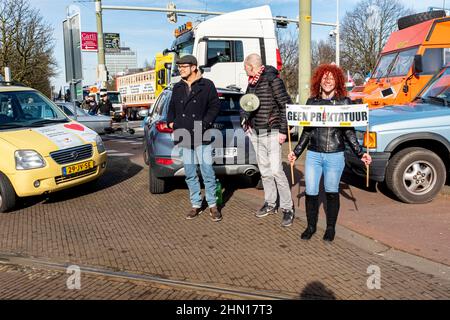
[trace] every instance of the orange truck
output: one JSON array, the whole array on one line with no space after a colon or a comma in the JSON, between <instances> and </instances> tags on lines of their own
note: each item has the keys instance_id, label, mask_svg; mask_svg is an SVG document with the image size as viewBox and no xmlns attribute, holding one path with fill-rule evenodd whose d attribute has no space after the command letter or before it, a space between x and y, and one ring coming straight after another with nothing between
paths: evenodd
<instances>
[{"instance_id":1,"label":"orange truck","mask_svg":"<svg viewBox=\"0 0 450 320\"><path fill-rule=\"evenodd\" d=\"M442 10L436 10L403 17L398 20L399 31L393 32L385 45L375 68L365 85L354 87L350 94L351 100L367 103L370 108L379 108L386 105L399 104L405 104L411 102L422 89L437 72L450 61L450 17Z\"/></svg>"}]
</instances>

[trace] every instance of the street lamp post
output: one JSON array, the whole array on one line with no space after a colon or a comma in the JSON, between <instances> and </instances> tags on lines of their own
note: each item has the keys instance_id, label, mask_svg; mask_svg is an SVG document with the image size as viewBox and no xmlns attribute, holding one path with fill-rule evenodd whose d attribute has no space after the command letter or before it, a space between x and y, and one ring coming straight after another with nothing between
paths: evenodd
<instances>
[{"instance_id":1,"label":"street lamp post","mask_svg":"<svg viewBox=\"0 0 450 320\"><path fill-rule=\"evenodd\" d=\"M304 104L309 96L310 91L311 65L311 0L299 0L299 66L298 85L299 103Z\"/></svg>"},{"instance_id":2,"label":"street lamp post","mask_svg":"<svg viewBox=\"0 0 450 320\"><path fill-rule=\"evenodd\" d=\"M106 88L106 75L105 56L104 41L103 36L102 13L102 9L101 0L95 0L96 16L97 29L98 39L98 62L97 79L97 83L100 82L101 89Z\"/></svg>"},{"instance_id":3,"label":"street lamp post","mask_svg":"<svg viewBox=\"0 0 450 320\"><path fill-rule=\"evenodd\" d=\"M336 28L336 65L339 66L340 66L340 29L339 10L339 0L337 0L337 7L336 12L337 10Z\"/></svg>"}]
</instances>

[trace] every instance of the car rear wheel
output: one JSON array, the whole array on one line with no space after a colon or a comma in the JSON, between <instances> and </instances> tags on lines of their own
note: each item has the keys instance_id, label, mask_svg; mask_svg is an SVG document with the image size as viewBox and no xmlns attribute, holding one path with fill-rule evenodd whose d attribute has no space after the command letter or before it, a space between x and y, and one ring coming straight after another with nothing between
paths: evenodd
<instances>
[{"instance_id":1,"label":"car rear wheel","mask_svg":"<svg viewBox=\"0 0 450 320\"><path fill-rule=\"evenodd\" d=\"M157 177L153 174L152 169L149 165L149 187L150 193L155 194L160 194L165 192L165 180Z\"/></svg>"},{"instance_id":2,"label":"car rear wheel","mask_svg":"<svg viewBox=\"0 0 450 320\"><path fill-rule=\"evenodd\" d=\"M13 187L8 178L4 174L0 172L0 213L6 212L10 210L15 207L16 201L16 195Z\"/></svg>"},{"instance_id":3,"label":"car rear wheel","mask_svg":"<svg viewBox=\"0 0 450 320\"><path fill-rule=\"evenodd\" d=\"M144 163L147 165L149 165L149 161L147 147L147 143L145 140L143 143L143 155Z\"/></svg>"},{"instance_id":4,"label":"car rear wheel","mask_svg":"<svg viewBox=\"0 0 450 320\"><path fill-rule=\"evenodd\" d=\"M443 186L446 180L446 168L440 157L432 151L426 149L415 147L411 147L403 150L394 155L389 162L386 172L386 184L391 191L402 201L408 203L425 203L430 201L436 196Z\"/></svg>"}]
</instances>

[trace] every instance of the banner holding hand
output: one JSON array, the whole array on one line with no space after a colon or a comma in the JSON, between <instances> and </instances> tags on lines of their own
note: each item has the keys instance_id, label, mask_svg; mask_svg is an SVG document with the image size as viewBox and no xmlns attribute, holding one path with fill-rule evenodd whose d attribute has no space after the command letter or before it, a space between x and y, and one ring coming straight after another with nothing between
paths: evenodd
<instances>
[{"instance_id":1,"label":"banner holding hand","mask_svg":"<svg viewBox=\"0 0 450 320\"><path fill-rule=\"evenodd\" d=\"M356 105L286 105L286 115L288 126L300 126L323 127L366 127L366 137L369 137L369 109L367 104L360 104ZM366 186L369 187L369 166L366 164ZM369 147L366 152L369 154Z\"/></svg>"}]
</instances>

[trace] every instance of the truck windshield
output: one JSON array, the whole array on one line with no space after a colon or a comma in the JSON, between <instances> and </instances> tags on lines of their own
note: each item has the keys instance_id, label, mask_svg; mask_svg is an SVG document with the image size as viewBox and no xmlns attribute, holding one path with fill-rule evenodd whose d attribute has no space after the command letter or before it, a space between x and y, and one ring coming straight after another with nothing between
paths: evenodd
<instances>
[{"instance_id":1,"label":"truck windshield","mask_svg":"<svg viewBox=\"0 0 450 320\"><path fill-rule=\"evenodd\" d=\"M41 94L35 91L13 91L9 92L0 92L0 130L15 127L30 127L43 126L48 124L52 124L60 122L68 122L68 119L61 110L52 103L51 101Z\"/></svg>"},{"instance_id":2,"label":"truck windshield","mask_svg":"<svg viewBox=\"0 0 450 320\"><path fill-rule=\"evenodd\" d=\"M193 54L194 40L193 38L188 41L184 42L178 44L176 48L176 52L178 57L182 57L186 55L191 55Z\"/></svg>"},{"instance_id":3,"label":"truck windshield","mask_svg":"<svg viewBox=\"0 0 450 320\"><path fill-rule=\"evenodd\" d=\"M110 100L112 104L120 104L121 102L121 98L120 93L116 92L108 92L107 95L108 95L108 99Z\"/></svg>"},{"instance_id":4,"label":"truck windshield","mask_svg":"<svg viewBox=\"0 0 450 320\"><path fill-rule=\"evenodd\" d=\"M421 98L427 101L434 102L439 102L440 99L445 105L450 105L450 67L448 67L430 82L423 92Z\"/></svg>"},{"instance_id":5,"label":"truck windshield","mask_svg":"<svg viewBox=\"0 0 450 320\"><path fill-rule=\"evenodd\" d=\"M384 55L381 57L377 66L371 78L377 79L387 77L394 77L405 76L408 72L412 64L415 55L417 51L417 48L407 50Z\"/></svg>"}]
</instances>

